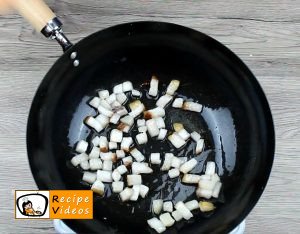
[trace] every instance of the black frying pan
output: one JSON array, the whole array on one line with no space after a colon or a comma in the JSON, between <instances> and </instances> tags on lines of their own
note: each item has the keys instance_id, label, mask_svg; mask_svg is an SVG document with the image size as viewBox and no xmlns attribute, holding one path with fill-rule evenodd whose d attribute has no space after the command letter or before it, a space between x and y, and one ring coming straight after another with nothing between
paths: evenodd
<instances>
[{"instance_id":1,"label":"black frying pan","mask_svg":"<svg viewBox=\"0 0 300 234\"><path fill-rule=\"evenodd\" d=\"M198 213L192 220L182 221L167 229L166 233L227 233L242 221L255 205L263 191L270 173L274 155L274 129L271 113L265 96L256 79L243 62L222 44L200 32L174 24L158 22L135 22L116 26L98 32L84 39L75 45L66 47L67 51L59 58L44 78L34 98L30 112L27 131L27 146L31 169L39 189L89 189L89 186L81 182L82 172L70 164L70 160L74 154L73 147L78 140L93 137L96 133L84 125L82 121L89 114L97 113L86 105L90 98L95 95L97 89L111 89L114 85L127 80L132 81L135 87L148 90L147 82L154 73L160 78L160 90L164 90L164 84L168 84L171 79L182 80L179 93L197 100L205 106L200 114L167 109L168 117L166 123L182 122L187 129L199 131L205 136L205 150L197 159L200 165L192 172L201 173L206 160L214 160L224 185L221 198L217 200L217 210L209 215ZM153 174L145 177L142 182L150 187L150 191L146 199L133 203L121 203L116 195L106 198L94 197L94 220L64 220L77 233L138 233L155 232L147 227L146 220L152 216L150 209L151 200L158 197L167 198L174 201L194 199L194 187L181 185L177 179L170 180L158 170ZM168 150L169 144L165 142L159 145L150 142L145 151L146 155L151 148L161 152ZM80 64L75 68L70 55L76 50ZM182 155L192 153L187 151L173 152Z\"/></svg>"}]
</instances>

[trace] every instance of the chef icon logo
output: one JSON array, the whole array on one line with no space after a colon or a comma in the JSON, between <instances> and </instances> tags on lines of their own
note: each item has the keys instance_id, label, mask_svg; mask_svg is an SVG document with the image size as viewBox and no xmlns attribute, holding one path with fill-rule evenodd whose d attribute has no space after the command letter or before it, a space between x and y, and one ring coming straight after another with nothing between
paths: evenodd
<instances>
[{"instance_id":1,"label":"chef icon logo","mask_svg":"<svg viewBox=\"0 0 300 234\"><path fill-rule=\"evenodd\" d=\"M19 191L15 191L15 202L16 207L15 218L18 219L29 219L44 218L48 219L49 217L49 191L23 191L17 190Z\"/></svg>"}]
</instances>

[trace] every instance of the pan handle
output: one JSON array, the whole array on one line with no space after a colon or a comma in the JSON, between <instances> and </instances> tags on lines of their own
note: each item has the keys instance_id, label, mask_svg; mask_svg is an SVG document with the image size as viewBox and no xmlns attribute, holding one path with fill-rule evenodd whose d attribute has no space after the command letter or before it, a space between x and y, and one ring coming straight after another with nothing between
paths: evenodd
<instances>
[{"instance_id":1,"label":"pan handle","mask_svg":"<svg viewBox=\"0 0 300 234\"><path fill-rule=\"evenodd\" d=\"M39 31L48 38L55 39L62 46L63 52L70 48L72 44L64 34L62 30L62 24L61 22L43 0L8 0L12 7L20 13L37 31Z\"/></svg>"}]
</instances>

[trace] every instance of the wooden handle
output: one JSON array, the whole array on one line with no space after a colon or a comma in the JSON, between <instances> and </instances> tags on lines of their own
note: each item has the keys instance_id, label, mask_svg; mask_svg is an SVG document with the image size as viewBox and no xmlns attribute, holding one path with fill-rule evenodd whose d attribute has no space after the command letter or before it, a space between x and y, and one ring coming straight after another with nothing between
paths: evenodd
<instances>
[{"instance_id":1,"label":"wooden handle","mask_svg":"<svg viewBox=\"0 0 300 234\"><path fill-rule=\"evenodd\" d=\"M55 15L52 11L46 4L43 0L9 0L12 7L18 11L36 30L40 32L46 25L47 23L55 17Z\"/></svg>"}]
</instances>

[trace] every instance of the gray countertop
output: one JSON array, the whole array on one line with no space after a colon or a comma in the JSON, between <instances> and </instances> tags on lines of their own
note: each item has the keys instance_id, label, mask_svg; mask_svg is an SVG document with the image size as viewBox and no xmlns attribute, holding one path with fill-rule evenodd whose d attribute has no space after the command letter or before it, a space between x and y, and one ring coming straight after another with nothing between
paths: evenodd
<instances>
[{"instance_id":1,"label":"gray countertop","mask_svg":"<svg viewBox=\"0 0 300 234\"><path fill-rule=\"evenodd\" d=\"M213 37L223 43L238 55L250 68L257 78L267 95L274 116L277 143L274 166L269 182L259 202L246 220L246 233L300 233L300 170L300 32L300 1L290 0L276 0L252 1L245 0L177 1L139 0L116 1L106 0L53 0L48 2L52 8L65 24L64 30L71 40L75 42L96 31L117 24L131 21L146 20L167 21L187 26L203 32ZM13 202L15 189L32 189L36 188L30 171L26 153L25 137L27 116L33 96L39 84L46 73L62 52L56 43L45 39L38 33L33 31L30 25L17 15L10 14L5 16L0 16L0 157L0 233L50 233L54 232L52 221L34 221L14 220L14 209Z\"/></svg>"}]
</instances>

